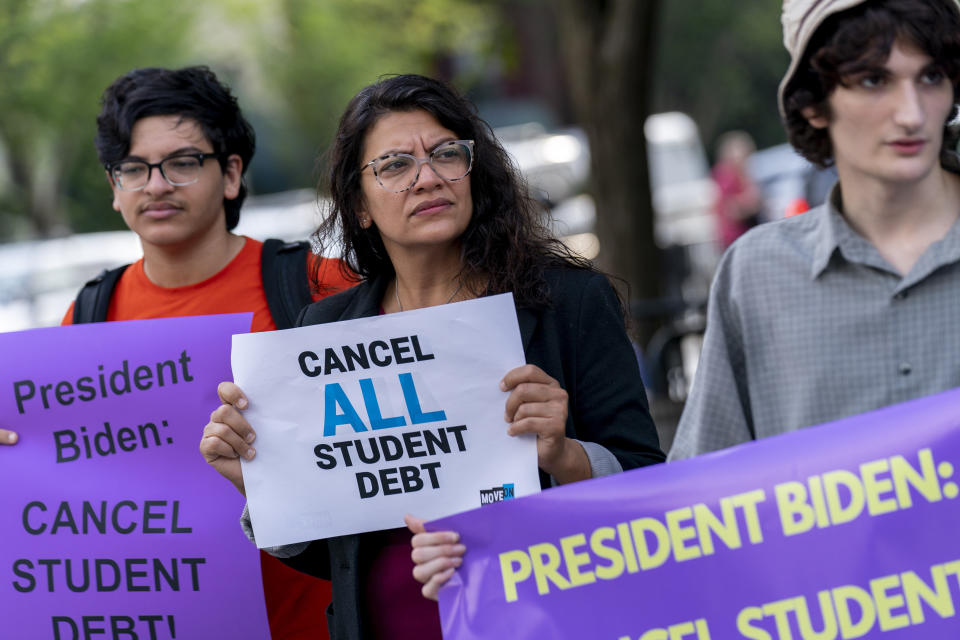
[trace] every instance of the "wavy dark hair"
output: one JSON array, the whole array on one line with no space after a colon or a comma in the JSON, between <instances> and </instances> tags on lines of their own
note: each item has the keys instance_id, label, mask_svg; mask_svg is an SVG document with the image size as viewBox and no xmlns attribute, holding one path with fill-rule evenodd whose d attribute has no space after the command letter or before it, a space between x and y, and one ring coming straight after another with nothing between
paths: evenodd
<instances>
[{"instance_id":1,"label":"wavy dark hair","mask_svg":"<svg viewBox=\"0 0 960 640\"><path fill-rule=\"evenodd\" d=\"M255 136L253 128L244 117L236 99L228 87L219 81L214 72L205 66L193 66L174 70L162 68L145 68L135 69L115 80L103 93L101 111L97 118L97 131L95 143L100 162L106 167L124 159L129 153L132 129L138 120L148 117L172 115L195 120L219 157L220 168L225 171L228 155L238 154L242 161L242 175L246 173L255 151ZM242 180L238 196L232 200L224 199L227 229L232 230L238 224L242 205L247 194L246 184Z\"/></svg>"},{"instance_id":2,"label":"wavy dark hair","mask_svg":"<svg viewBox=\"0 0 960 640\"><path fill-rule=\"evenodd\" d=\"M547 224L546 210L528 194L525 182L487 123L478 116L475 107L455 90L443 82L419 75L399 75L385 78L361 90L350 102L340 121L336 136L324 159L326 167L319 189L329 189L330 201L328 215L312 237L322 250L340 242L341 269L367 279L383 276L392 277L394 270L375 225L363 229L355 213L361 208L361 157L366 135L380 118L389 113L425 110L460 139L475 140L475 153L470 179L473 210L470 222L462 237L461 279L467 283L483 282L486 288L472 294L483 295L512 291L517 303L526 306L549 306L549 293L543 274L546 268L560 265L596 271L590 262L574 254L552 234Z\"/></svg>"},{"instance_id":3,"label":"wavy dark hair","mask_svg":"<svg viewBox=\"0 0 960 640\"><path fill-rule=\"evenodd\" d=\"M784 91L785 123L789 140L799 153L818 166L824 167L833 164L833 151L828 131L813 127L802 113L811 106L816 113L830 117L828 98L837 86L846 86L847 79L866 69L883 66L889 56L894 40L902 39L914 45L931 57L938 68L953 85L955 104L960 94L960 19L953 0L869 0L852 8L828 17L813 35L791 80Z\"/></svg>"}]
</instances>

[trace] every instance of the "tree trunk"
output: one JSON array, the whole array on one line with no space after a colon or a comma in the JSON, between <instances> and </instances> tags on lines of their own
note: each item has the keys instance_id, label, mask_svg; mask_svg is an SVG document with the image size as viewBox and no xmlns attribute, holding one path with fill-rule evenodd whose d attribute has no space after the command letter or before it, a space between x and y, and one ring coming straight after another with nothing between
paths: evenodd
<instances>
[{"instance_id":1,"label":"tree trunk","mask_svg":"<svg viewBox=\"0 0 960 640\"><path fill-rule=\"evenodd\" d=\"M643 126L652 92L654 43L660 0L557 0L558 22L573 105L589 139L591 155L591 192L596 204L597 216L596 229L600 244L599 266L628 282L630 300L652 299L659 296L659 252L654 241L653 216ZM637 317L636 330L642 345L649 337L655 326Z\"/></svg>"}]
</instances>

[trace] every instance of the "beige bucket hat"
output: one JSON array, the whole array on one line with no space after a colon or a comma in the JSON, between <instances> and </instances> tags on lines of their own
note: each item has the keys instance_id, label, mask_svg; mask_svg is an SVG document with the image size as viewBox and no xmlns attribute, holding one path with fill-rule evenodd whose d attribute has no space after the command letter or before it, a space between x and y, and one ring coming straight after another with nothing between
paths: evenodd
<instances>
[{"instance_id":1,"label":"beige bucket hat","mask_svg":"<svg viewBox=\"0 0 960 640\"><path fill-rule=\"evenodd\" d=\"M826 18L834 14L852 8L868 0L784 0L781 19L784 45L791 57L791 63L779 86L778 95L778 105L781 117L785 118L784 90L794 75L805 50L812 36ZM949 4L960 13L960 0L947 0Z\"/></svg>"}]
</instances>

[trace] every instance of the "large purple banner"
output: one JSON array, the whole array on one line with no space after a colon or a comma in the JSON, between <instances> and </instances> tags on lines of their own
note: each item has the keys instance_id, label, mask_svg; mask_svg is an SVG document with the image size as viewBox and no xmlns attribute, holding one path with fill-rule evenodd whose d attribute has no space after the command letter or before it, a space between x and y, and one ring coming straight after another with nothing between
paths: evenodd
<instances>
[{"instance_id":1,"label":"large purple banner","mask_svg":"<svg viewBox=\"0 0 960 640\"><path fill-rule=\"evenodd\" d=\"M488 639L713 640L744 638L758 640L880 638L887 640L960 638L960 513L956 470L960 464L960 389L689 460L553 489L531 497L503 502L429 523L430 530L459 530L468 549L463 565L439 595L444 637L448 640Z\"/></svg>"},{"instance_id":2,"label":"large purple banner","mask_svg":"<svg viewBox=\"0 0 960 640\"><path fill-rule=\"evenodd\" d=\"M191 640L200 638L269 639L257 551L241 532L237 521L244 502L238 492L204 463L197 449L203 426L217 403L216 383L230 378L230 335L249 331L251 314L91 324L0 334L0 425L20 432L20 443L0 450L0 637L22 640Z\"/></svg>"}]
</instances>

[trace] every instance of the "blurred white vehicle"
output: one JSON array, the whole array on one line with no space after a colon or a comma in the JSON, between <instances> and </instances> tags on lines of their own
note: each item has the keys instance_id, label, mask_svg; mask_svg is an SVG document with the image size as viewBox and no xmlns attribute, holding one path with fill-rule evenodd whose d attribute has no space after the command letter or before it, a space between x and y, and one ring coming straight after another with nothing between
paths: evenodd
<instances>
[{"instance_id":1,"label":"blurred white vehicle","mask_svg":"<svg viewBox=\"0 0 960 640\"><path fill-rule=\"evenodd\" d=\"M685 246L716 242L716 228L712 211L716 196L716 189L710 175L708 160L695 122L686 114L679 112L666 112L651 115L645 120L644 131L646 137L651 188L656 221L655 233L658 244L663 247L674 245Z\"/></svg>"},{"instance_id":2,"label":"blurred white vehicle","mask_svg":"<svg viewBox=\"0 0 960 640\"><path fill-rule=\"evenodd\" d=\"M576 128L548 132L539 122L496 128L495 133L504 147L517 163L535 194L555 205L581 192L589 175L590 158L588 141L583 131Z\"/></svg>"},{"instance_id":3,"label":"blurred white vehicle","mask_svg":"<svg viewBox=\"0 0 960 640\"><path fill-rule=\"evenodd\" d=\"M705 299L721 252L717 239L716 222L713 209L717 194L716 186L711 177L708 160L696 123L687 114L679 112L651 114L645 121L644 130L646 140L652 198L655 217L655 240L660 247L679 257L684 264L674 266L685 275L676 286L681 297L691 300Z\"/></svg>"},{"instance_id":4,"label":"blurred white vehicle","mask_svg":"<svg viewBox=\"0 0 960 640\"><path fill-rule=\"evenodd\" d=\"M590 165L589 144L584 132L578 127L549 132L538 122L496 128L495 134L523 173L534 196L541 200L550 210L553 231L572 250L589 259L595 258L599 251L599 242L595 233L595 208L592 198L582 193L589 175Z\"/></svg>"},{"instance_id":5,"label":"blurred white vehicle","mask_svg":"<svg viewBox=\"0 0 960 640\"><path fill-rule=\"evenodd\" d=\"M825 201L831 188L837 179L835 169L819 169L796 152L790 144L785 143L754 152L748 160L748 168L751 178L763 194L764 207L763 214L765 222L783 218L788 211L795 211L801 203L810 208L817 206Z\"/></svg>"},{"instance_id":6,"label":"blurred white vehicle","mask_svg":"<svg viewBox=\"0 0 960 640\"><path fill-rule=\"evenodd\" d=\"M655 235L658 245L666 249L681 247L690 272L698 274L695 295L704 294L719 255L712 209L716 193L697 126L689 116L678 111L650 115L645 122L644 131L647 140L651 187L655 219ZM583 131L576 128L548 131L537 122L498 128L495 132L526 177L534 193L550 205L555 232L570 246L588 258L595 258L600 249L594 230L596 217L593 199L581 193L589 175L589 143Z\"/></svg>"},{"instance_id":7,"label":"blurred white vehicle","mask_svg":"<svg viewBox=\"0 0 960 640\"><path fill-rule=\"evenodd\" d=\"M6 332L38 327L58 325L80 287L102 271L135 261L141 256L140 241L132 231L116 231L78 234L61 238L0 245L0 331ZM279 238L286 240L306 240L317 226L320 215L315 193L310 189L275 195L249 198L245 204L236 232L256 239Z\"/></svg>"}]
</instances>

